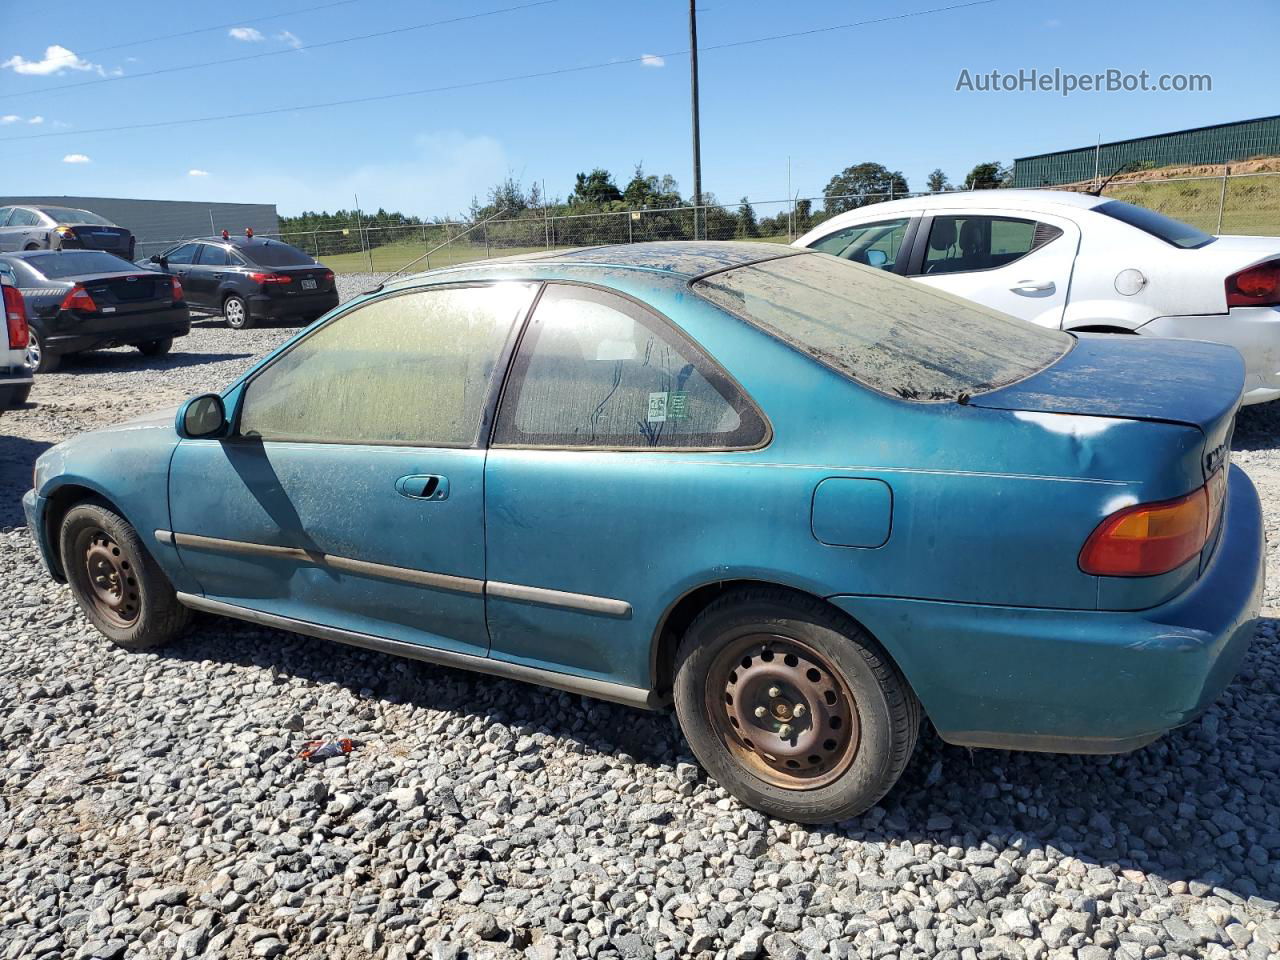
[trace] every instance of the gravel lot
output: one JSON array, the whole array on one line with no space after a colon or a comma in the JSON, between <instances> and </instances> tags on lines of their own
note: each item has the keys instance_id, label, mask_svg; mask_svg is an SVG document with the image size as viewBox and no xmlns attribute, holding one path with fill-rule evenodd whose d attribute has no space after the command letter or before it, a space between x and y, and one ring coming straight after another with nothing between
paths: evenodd
<instances>
[{"instance_id":1,"label":"gravel lot","mask_svg":"<svg viewBox=\"0 0 1280 960\"><path fill-rule=\"evenodd\" d=\"M1109 759L954 749L926 731L907 775L880 808L833 829L801 829L744 809L701 775L671 719L537 688L413 663L224 620L203 617L180 648L130 655L108 646L77 612L67 590L44 577L17 503L38 452L68 435L218 387L292 332L288 327L234 333L217 322L200 322L167 359L148 360L126 349L85 356L38 380L30 406L0 417L0 688L0 958L382 957L681 958L817 957L1026 958L1274 957L1280 948L1280 648L1276 620L1265 620L1241 675L1203 719L1134 754ZM1273 544L1280 538L1280 410L1252 409L1241 415L1235 456L1262 490ZM296 756L306 740L333 736L355 738L353 753L312 765ZM1280 607L1274 551L1267 606ZM348 291L368 286L367 278L346 278Z\"/></svg>"}]
</instances>

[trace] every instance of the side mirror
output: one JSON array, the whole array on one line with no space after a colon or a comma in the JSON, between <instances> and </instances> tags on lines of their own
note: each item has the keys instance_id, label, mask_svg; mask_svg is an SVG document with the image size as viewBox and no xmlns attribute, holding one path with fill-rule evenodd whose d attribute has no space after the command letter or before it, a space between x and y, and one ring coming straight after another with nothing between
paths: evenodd
<instances>
[{"instance_id":1,"label":"side mirror","mask_svg":"<svg viewBox=\"0 0 1280 960\"><path fill-rule=\"evenodd\" d=\"M225 405L220 395L211 393L194 397L185 402L179 409L176 422L176 429L179 436L185 439L215 438L222 435L227 427Z\"/></svg>"},{"instance_id":2,"label":"side mirror","mask_svg":"<svg viewBox=\"0 0 1280 960\"><path fill-rule=\"evenodd\" d=\"M865 255L867 265L877 268L882 268L888 263L888 256L886 252L882 250L871 249L866 251Z\"/></svg>"},{"instance_id":3,"label":"side mirror","mask_svg":"<svg viewBox=\"0 0 1280 960\"><path fill-rule=\"evenodd\" d=\"M150 256L149 261L153 263L161 263L163 259L160 254L154 254Z\"/></svg>"}]
</instances>

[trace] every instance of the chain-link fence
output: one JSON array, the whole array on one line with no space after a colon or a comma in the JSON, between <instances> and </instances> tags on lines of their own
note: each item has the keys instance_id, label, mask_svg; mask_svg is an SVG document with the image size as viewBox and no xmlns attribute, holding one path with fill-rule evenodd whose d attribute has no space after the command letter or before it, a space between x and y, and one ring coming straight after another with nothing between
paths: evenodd
<instances>
[{"instance_id":1,"label":"chain-link fence","mask_svg":"<svg viewBox=\"0 0 1280 960\"><path fill-rule=\"evenodd\" d=\"M412 223L354 216L348 224L270 235L315 256L338 273L390 273L417 259L414 269L430 269L487 258L561 248L661 240L745 240L787 243L838 212L885 200L921 195L898 193L775 200L728 205L682 206L654 209L552 214L549 209L527 209L514 216L498 216L480 223L461 221ZM1280 236L1280 172L1265 172L1220 176L1112 181L1103 194L1156 210L1212 233ZM180 240L138 243L137 255L142 258L166 249Z\"/></svg>"}]
</instances>

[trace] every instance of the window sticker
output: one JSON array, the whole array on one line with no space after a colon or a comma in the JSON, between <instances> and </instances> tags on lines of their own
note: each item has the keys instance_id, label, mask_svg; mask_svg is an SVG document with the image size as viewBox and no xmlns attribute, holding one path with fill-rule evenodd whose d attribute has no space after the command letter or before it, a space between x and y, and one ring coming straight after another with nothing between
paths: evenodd
<instances>
[{"instance_id":1,"label":"window sticker","mask_svg":"<svg viewBox=\"0 0 1280 960\"><path fill-rule=\"evenodd\" d=\"M661 423L667 421L669 393L664 392L649 393L647 421L651 423Z\"/></svg>"},{"instance_id":2,"label":"window sticker","mask_svg":"<svg viewBox=\"0 0 1280 960\"><path fill-rule=\"evenodd\" d=\"M669 392L667 395L667 417L672 421L684 420L688 418L688 394L682 391L680 392Z\"/></svg>"}]
</instances>

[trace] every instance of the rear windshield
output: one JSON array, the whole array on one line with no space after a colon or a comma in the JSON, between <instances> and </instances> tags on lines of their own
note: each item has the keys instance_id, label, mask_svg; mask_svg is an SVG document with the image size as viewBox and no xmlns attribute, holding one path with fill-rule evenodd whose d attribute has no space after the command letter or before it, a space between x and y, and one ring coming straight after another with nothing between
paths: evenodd
<instances>
[{"instance_id":1,"label":"rear windshield","mask_svg":"<svg viewBox=\"0 0 1280 960\"><path fill-rule=\"evenodd\" d=\"M112 222L91 212L79 209L58 207L41 207L40 210L47 216L60 224L78 224L114 226Z\"/></svg>"},{"instance_id":2,"label":"rear windshield","mask_svg":"<svg viewBox=\"0 0 1280 960\"><path fill-rule=\"evenodd\" d=\"M952 400L1004 386L1033 374L1059 359L1074 342L1068 334L1039 327L916 282L822 253L808 253L746 266L715 274L692 285L695 292L807 354L827 366L879 392L911 400Z\"/></svg>"},{"instance_id":3,"label":"rear windshield","mask_svg":"<svg viewBox=\"0 0 1280 960\"><path fill-rule=\"evenodd\" d=\"M1112 200L1093 208L1095 212L1111 217L1177 247L1188 249L1200 247L1212 242L1215 238L1195 227L1152 210L1117 200Z\"/></svg>"},{"instance_id":4,"label":"rear windshield","mask_svg":"<svg viewBox=\"0 0 1280 960\"><path fill-rule=\"evenodd\" d=\"M26 263L47 279L60 279L97 274L125 272L137 272L139 268L126 260L105 252L82 251L63 251L30 255L24 258Z\"/></svg>"},{"instance_id":5,"label":"rear windshield","mask_svg":"<svg viewBox=\"0 0 1280 960\"><path fill-rule=\"evenodd\" d=\"M263 244L240 248L240 253L257 265L275 267L304 266L311 265L315 262L312 257L287 244L278 242L270 242Z\"/></svg>"}]
</instances>

